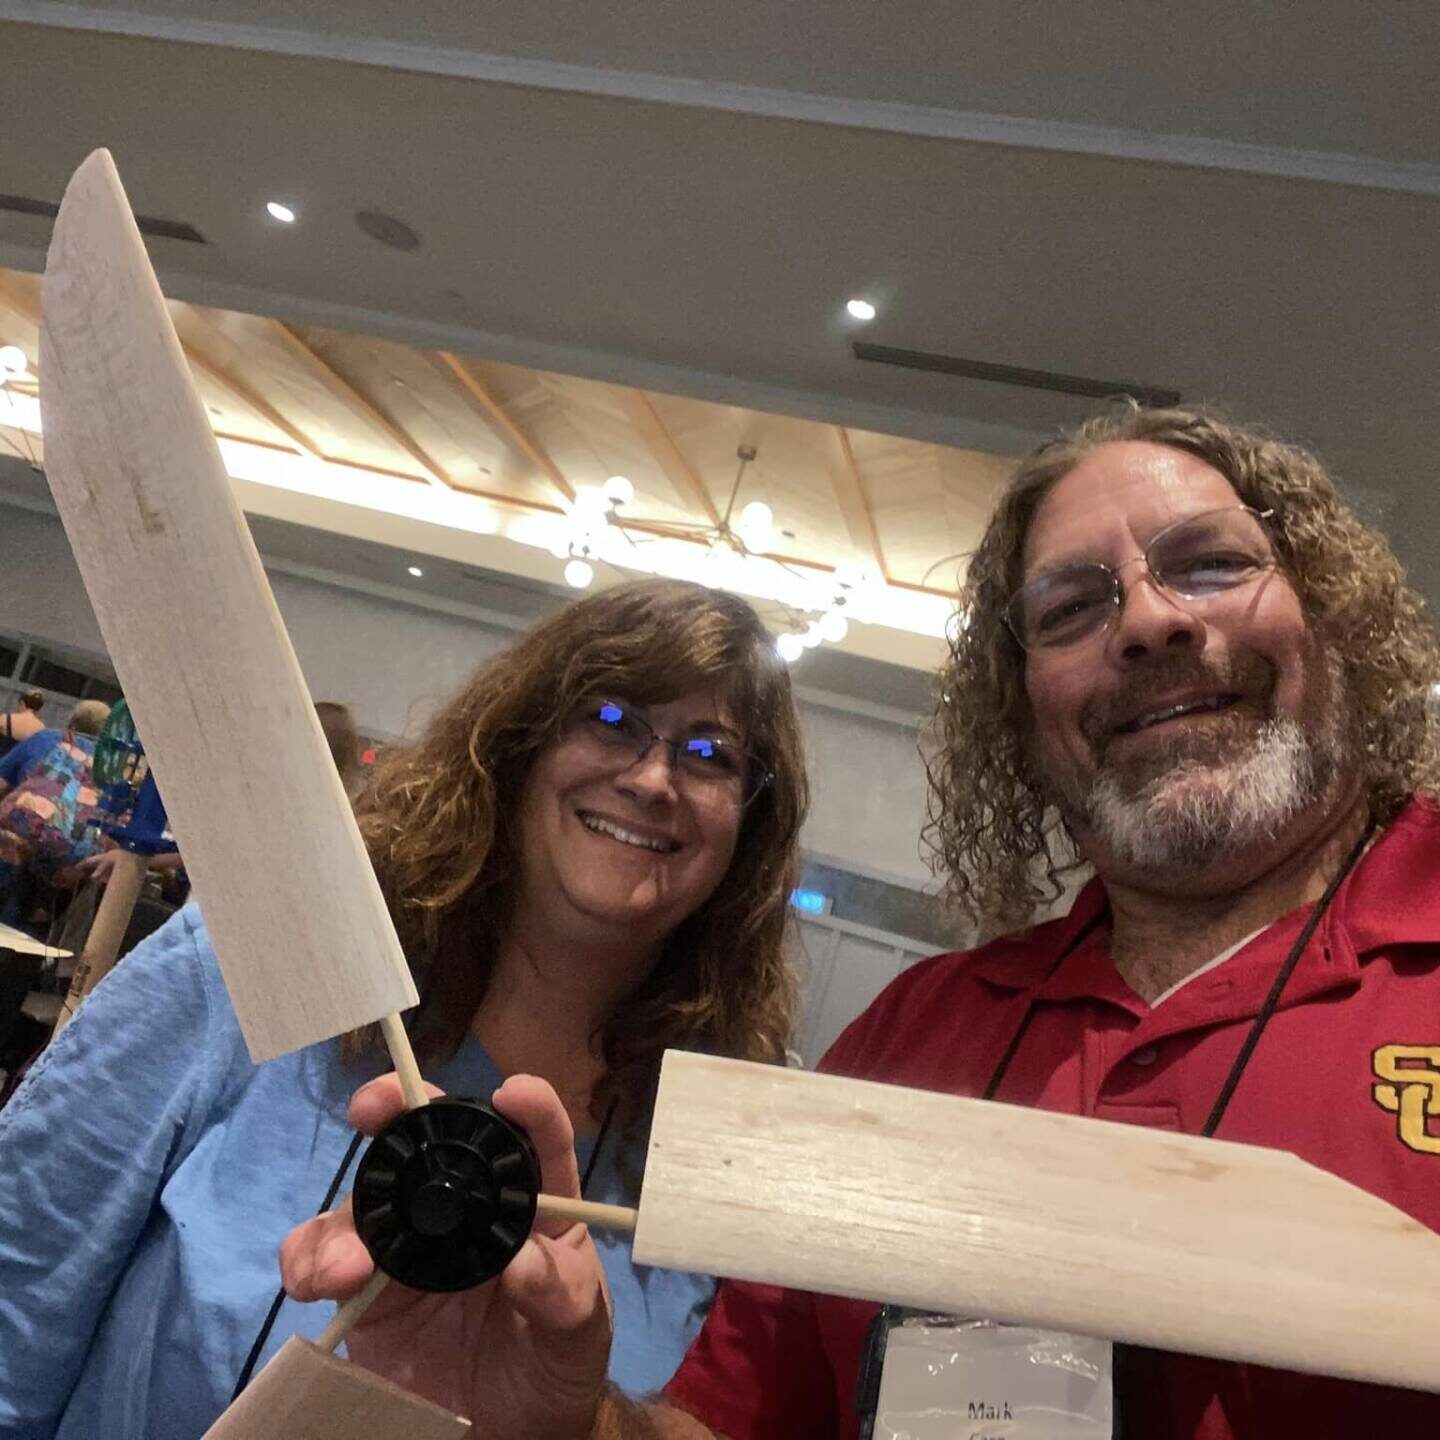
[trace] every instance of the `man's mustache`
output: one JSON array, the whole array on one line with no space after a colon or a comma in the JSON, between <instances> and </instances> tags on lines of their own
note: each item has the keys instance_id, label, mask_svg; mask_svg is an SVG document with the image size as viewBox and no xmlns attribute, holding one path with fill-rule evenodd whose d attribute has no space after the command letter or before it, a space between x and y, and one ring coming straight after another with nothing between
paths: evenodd
<instances>
[{"instance_id":1,"label":"man's mustache","mask_svg":"<svg viewBox=\"0 0 1440 1440\"><path fill-rule=\"evenodd\" d=\"M1119 728L1179 692L1236 694L1246 699L1269 699L1277 676L1274 665L1254 654L1232 657L1228 662L1218 663L1189 656L1161 656L1134 671L1114 689L1093 697L1080 716L1080 729L1097 753L1105 748Z\"/></svg>"}]
</instances>

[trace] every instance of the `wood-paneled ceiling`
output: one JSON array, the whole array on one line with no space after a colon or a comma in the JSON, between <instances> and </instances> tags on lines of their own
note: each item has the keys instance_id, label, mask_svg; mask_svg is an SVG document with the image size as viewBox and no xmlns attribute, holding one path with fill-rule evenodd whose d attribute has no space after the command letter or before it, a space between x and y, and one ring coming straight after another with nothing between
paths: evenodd
<instances>
[{"instance_id":1,"label":"wood-paneled ceiling","mask_svg":"<svg viewBox=\"0 0 1440 1440\"><path fill-rule=\"evenodd\" d=\"M771 553L817 578L847 562L862 564L896 590L950 598L997 493L1015 463L1012 458L668 395L252 315L171 301L171 315L218 436L285 454L313 457L360 483L376 477L483 497L507 514L563 515L581 487L600 487L609 475L624 474L637 492L622 514L640 536L663 530L699 535L754 499L772 507L776 537ZM21 395L38 393L39 277L0 270L0 343L24 349L31 367L15 388ZM877 652L925 666L939 653L935 643L902 643L897 655L893 635ZM43 461L43 441L0 429L0 444ZM481 562L504 569L504 550L490 541ZM545 554L541 573L561 578L563 560ZM536 574L533 551L522 566L515 546L516 573ZM736 454L752 446L756 458L742 469ZM397 545L413 555L415 538L408 530ZM342 516L319 521L345 531Z\"/></svg>"}]
</instances>

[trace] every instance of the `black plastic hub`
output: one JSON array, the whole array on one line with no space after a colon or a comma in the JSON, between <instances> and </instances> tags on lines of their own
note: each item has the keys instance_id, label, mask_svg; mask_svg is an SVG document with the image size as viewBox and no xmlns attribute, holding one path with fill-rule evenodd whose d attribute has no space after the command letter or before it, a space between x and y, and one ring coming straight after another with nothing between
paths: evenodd
<instances>
[{"instance_id":1,"label":"black plastic hub","mask_svg":"<svg viewBox=\"0 0 1440 1440\"><path fill-rule=\"evenodd\" d=\"M359 1164L353 1198L356 1228L378 1266L391 1277L419 1290L446 1292L467 1289L499 1275L519 1251L533 1226L540 1183L539 1161L526 1134L480 1101L447 1097L400 1116L370 1144Z\"/></svg>"}]
</instances>

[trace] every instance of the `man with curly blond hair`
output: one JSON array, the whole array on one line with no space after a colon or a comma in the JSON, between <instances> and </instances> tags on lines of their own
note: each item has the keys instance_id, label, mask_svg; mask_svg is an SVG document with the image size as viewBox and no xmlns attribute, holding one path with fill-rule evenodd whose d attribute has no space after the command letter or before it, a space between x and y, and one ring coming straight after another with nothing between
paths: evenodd
<instances>
[{"instance_id":1,"label":"man with curly blond hair","mask_svg":"<svg viewBox=\"0 0 1440 1440\"><path fill-rule=\"evenodd\" d=\"M1440 1108L1440 916L1437 742L1426 699L1440 672L1436 636L1384 539L1349 511L1318 462L1303 451L1198 412L1128 408L1096 419L1023 460L971 564L945 675L933 757L931 838L959 907L993 930L1053 898L1066 875L1093 872L1065 917L907 970L839 1040L821 1067L836 1073L1282 1148L1367 1189L1440 1231L1440 1140L1425 1115ZM875 1305L729 1282L661 1404L638 1408L585 1386L606 1327L579 1321L597 1305L574 1274L546 1303L565 1323L530 1330L531 1392L548 1396L546 1415L488 1413L484 1394L472 1398L483 1433L625 1440L855 1438L860 1428L851 1399ZM1136 1349L1119 1369L1118 1409L1137 1440L1262 1440L1440 1433L1440 1396ZM368 1362L392 1366L381 1342ZM1418 1086L1423 1105L1396 1098Z\"/></svg>"}]
</instances>

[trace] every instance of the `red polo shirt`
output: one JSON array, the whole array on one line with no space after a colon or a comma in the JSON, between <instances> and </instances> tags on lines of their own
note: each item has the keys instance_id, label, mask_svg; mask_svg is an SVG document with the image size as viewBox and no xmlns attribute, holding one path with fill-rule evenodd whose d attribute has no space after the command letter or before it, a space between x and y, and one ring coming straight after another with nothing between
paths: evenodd
<instances>
[{"instance_id":1,"label":"red polo shirt","mask_svg":"<svg viewBox=\"0 0 1440 1440\"><path fill-rule=\"evenodd\" d=\"M1309 907L1279 919L1220 966L1194 980L1153 1010L1130 990L1108 962L1106 899L1097 881L1083 891L1068 917L968 953L935 957L902 974L839 1039L820 1066L828 1072L925 1089L979 1096L1028 1013L1029 1023L996 1098L1056 1111L1192 1133L1200 1132L1281 963L1304 925ZM1395 1204L1440 1232L1440 1117L1440 1060L1440 809L1415 800L1388 827L1340 889L1302 956L1228 1107L1218 1133L1224 1139L1285 1149ZM855 1375L874 1305L726 1281L710 1317L666 1394L732 1440L853 1440L858 1430L852 1404ZM1440 1436L1440 1397L1185 1356L1131 1349L1120 1387L1127 1434L1135 1440L1275 1440L1280 1437Z\"/></svg>"}]
</instances>

